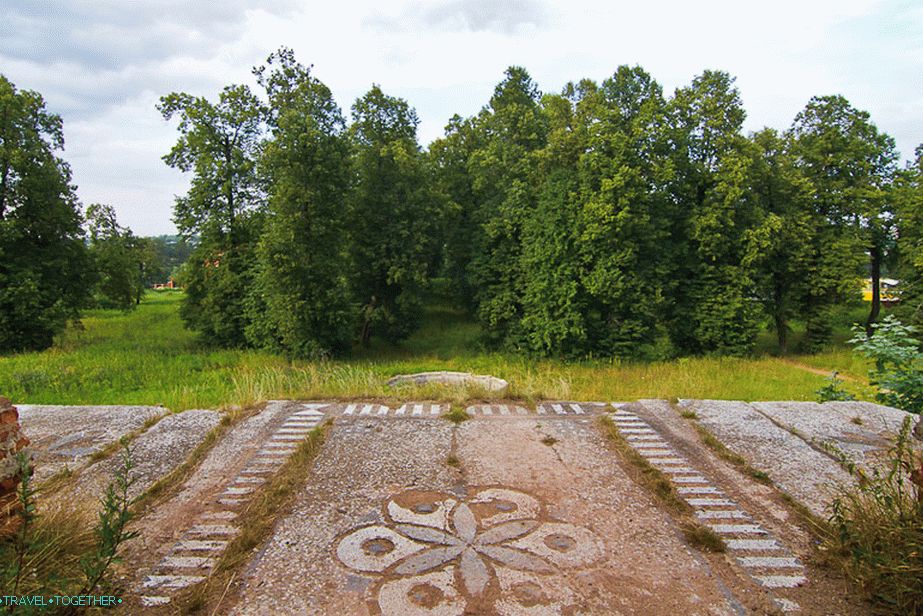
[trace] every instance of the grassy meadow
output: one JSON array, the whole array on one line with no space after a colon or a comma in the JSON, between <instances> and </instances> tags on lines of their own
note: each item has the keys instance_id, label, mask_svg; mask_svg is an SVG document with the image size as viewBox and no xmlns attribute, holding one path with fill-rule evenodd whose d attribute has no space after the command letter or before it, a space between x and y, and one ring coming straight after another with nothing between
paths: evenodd
<instances>
[{"instance_id":1,"label":"grassy meadow","mask_svg":"<svg viewBox=\"0 0 923 616\"><path fill-rule=\"evenodd\" d=\"M688 358L659 362L579 361L534 360L513 354L483 352L478 345L479 326L443 303L428 308L422 328L401 345L386 345L377 340L348 359L321 362L293 361L259 351L203 348L183 325L178 313L182 292L150 292L136 311L126 313L112 310L88 310L80 325L70 327L48 351L0 356L0 393L19 403L66 404L130 404L163 405L173 410L242 406L273 398L400 398L419 397L454 400L483 397L484 392L438 388L388 388L384 381L396 374L433 370L457 370L496 375L511 382L509 397L533 400L544 398L610 401L655 397L662 398L781 399L812 400L831 369L839 370L846 380L847 389L862 399L871 399L864 365L843 343L848 336L848 327L839 326L835 343L826 353L773 357L771 332L762 335L754 358ZM859 306L843 318L861 317Z\"/></svg>"}]
</instances>

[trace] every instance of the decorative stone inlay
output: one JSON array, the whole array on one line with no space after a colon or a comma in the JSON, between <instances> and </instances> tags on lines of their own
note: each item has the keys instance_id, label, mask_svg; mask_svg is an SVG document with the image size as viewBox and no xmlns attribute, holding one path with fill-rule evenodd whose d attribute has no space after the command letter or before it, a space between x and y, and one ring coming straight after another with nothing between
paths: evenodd
<instances>
[{"instance_id":1,"label":"decorative stone inlay","mask_svg":"<svg viewBox=\"0 0 923 616\"><path fill-rule=\"evenodd\" d=\"M351 570L381 578L371 589L370 604L383 614L459 614L474 607L517 605L521 608L541 607L556 612L571 594L567 591L549 593L549 575L568 569L588 567L603 557L603 547L599 539L587 528L548 519L541 503L533 496L517 490L492 487L472 490L466 499L447 493L410 490L393 496L383 504L384 522L353 529L339 539L334 548L339 561Z\"/></svg>"}]
</instances>

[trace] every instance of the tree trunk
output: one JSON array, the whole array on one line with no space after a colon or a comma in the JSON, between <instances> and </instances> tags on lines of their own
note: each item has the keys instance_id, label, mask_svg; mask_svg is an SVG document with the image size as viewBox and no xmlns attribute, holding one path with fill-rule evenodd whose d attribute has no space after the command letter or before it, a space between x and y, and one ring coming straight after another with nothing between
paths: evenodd
<instances>
[{"instance_id":1,"label":"tree trunk","mask_svg":"<svg viewBox=\"0 0 923 616\"><path fill-rule=\"evenodd\" d=\"M871 255L871 273L872 299L870 312L865 327L867 335L870 337L874 334L874 325L877 321L880 311L880 283L881 273L882 251L879 246L873 246L870 251Z\"/></svg>"},{"instance_id":2,"label":"tree trunk","mask_svg":"<svg viewBox=\"0 0 923 616\"><path fill-rule=\"evenodd\" d=\"M775 314L774 317L775 326L777 334L778 348L780 355L787 355L788 351L788 325L786 319L780 314Z\"/></svg>"}]
</instances>

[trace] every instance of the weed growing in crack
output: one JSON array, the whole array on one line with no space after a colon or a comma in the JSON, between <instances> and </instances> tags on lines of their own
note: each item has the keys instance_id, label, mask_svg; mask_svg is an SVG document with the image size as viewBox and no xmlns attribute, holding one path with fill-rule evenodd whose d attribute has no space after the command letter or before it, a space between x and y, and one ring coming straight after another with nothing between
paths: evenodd
<instances>
[{"instance_id":1,"label":"weed growing in crack","mask_svg":"<svg viewBox=\"0 0 923 616\"><path fill-rule=\"evenodd\" d=\"M465 421L470 418L467 412L460 406L452 405L449 411L441 416L456 425Z\"/></svg>"}]
</instances>

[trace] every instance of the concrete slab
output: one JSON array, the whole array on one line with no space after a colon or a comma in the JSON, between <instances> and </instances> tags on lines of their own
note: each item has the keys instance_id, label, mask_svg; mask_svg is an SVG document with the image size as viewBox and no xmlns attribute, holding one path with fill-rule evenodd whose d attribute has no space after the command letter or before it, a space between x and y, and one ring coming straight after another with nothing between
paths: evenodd
<instances>
[{"instance_id":1,"label":"concrete slab","mask_svg":"<svg viewBox=\"0 0 923 616\"><path fill-rule=\"evenodd\" d=\"M751 406L785 428L796 432L808 441L822 448L832 447L841 452L867 471L881 464L882 458L898 433L905 418L916 419L911 414L889 407L863 402L832 402L824 403L783 401L779 402L752 402Z\"/></svg>"},{"instance_id":2,"label":"concrete slab","mask_svg":"<svg viewBox=\"0 0 923 616\"><path fill-rule=\"evenodd\" d=\"M39 482L68 466L72 471L83 465L94 452L115 441L129 433L140 429L149 421L166 415L170 411L163 407L137 406L77 406L17 405L23 430L32 442L31 448L35 455L35 477Z\"/></svg>"},{"instance_id":3,"label":"concrete slab","mask_svg":"<svg viewBox=\"0 0 923 616\"><path fill-rule=\"evenodd\" d=\"M725 446L746 459L754 467L768 474L775 484L801 502L818 515L823 515L838 486L851 484L853 480L833 458L814 449L806 442L786 429L779 426L745 402L709 400L681 401L681 407L694 410L700 423L717 437Z\"/></svg>"},{"instance_id":4,"label":"concrete slab","mask_svg":"<svg viewBox=\"0 0 923 616\"><path fill-rule=\"evenodd\" d=\"M660 613L731 614L736 610L710 568L687 549L670 518L656 507L649 496L626 476L592 419L575 416L565 419L510 414L502 422L495 417L472 419L457 427L445 420L428 418L400 421L359 416L339 417L290 513L278 522L273 536L247 566L231 614L565 614L569 613L644 614Z\"/></svg>"},{"instance_id":5,"label":"concrete slab","mask_svg":"<svg viewBox=\"0 0 923 616\"><path fill-rule=\"evenodd\" d=\"M134 467L131 472L135 482L130 491L132 497L138 496L158 480L167 475L186 460L189 455L220 422L220 413L209 410L190 410L180 413L168 415L133 440L130 445ZM90 466L81 472L75 486L77 493L100 496L122 464L121 455L117 454Z\"/></svg>"}]
</instances>

